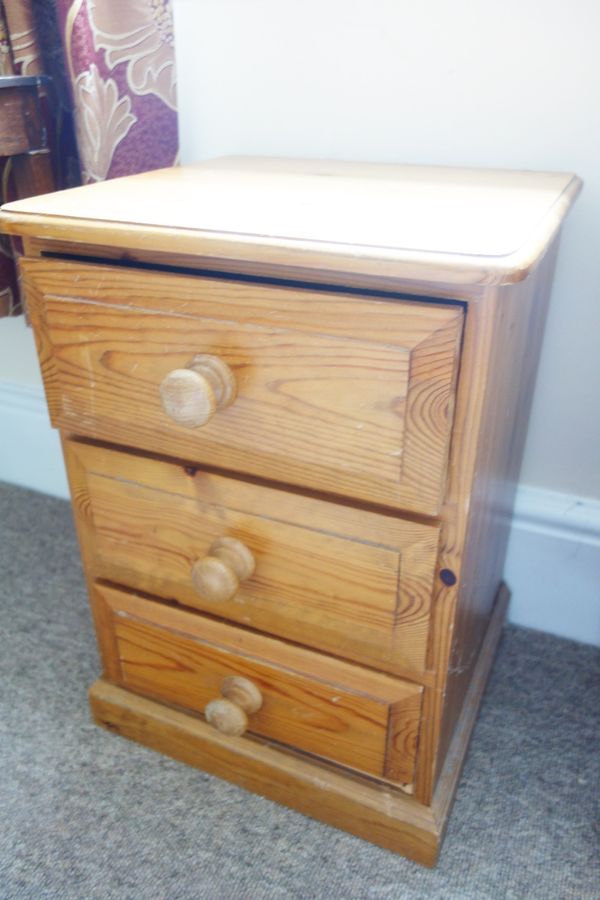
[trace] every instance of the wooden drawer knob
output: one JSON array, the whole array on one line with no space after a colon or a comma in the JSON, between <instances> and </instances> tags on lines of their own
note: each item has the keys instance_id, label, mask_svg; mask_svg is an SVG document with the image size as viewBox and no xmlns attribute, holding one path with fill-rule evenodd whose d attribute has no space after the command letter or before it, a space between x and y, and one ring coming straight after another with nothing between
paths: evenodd
<instances>
[{"instance_id":1,"label":"wooden drawer knob","mask_svg":"<svg viewBox=\"0 0 600 900\"><path fill-rule=\"evenodd\" d=\"M201 354L195 356L185 368L173 370L165 376L160 386L160 396L163 409L172 420L185 427L194 428L204 425L210 420L217 410L223 409L232 403L237 393L237 387L233 373L227 364L216 356Z\"/></svg>"},{"instance_id":2,"label":"wooden drawer knob","mask_svg":"<svg viewBox=\"0 0 600 900\"><path fill-rule=\"evenodd\" d=\"M207 722L221 733L233 736L240 736L248 729L248 716L256 712L261 708L263 700L260 691L256 685L248 679L238 676L229 676L224 679L221 685L221 696L209 702L205 708L205 717Z\"/></svg>"},{"instance_id":3,"label":"wooden drawer knob","mask_svg":"<svg viewBox=\"0 0 600 900\"><path fill-rule=\"evenodd\" d=\"M229 537L223 537L216 540L210 547L208 556L195 562L192 568L191 576L194 587L201 597L208 601L226 601L232 599L238 590L240 581L247 579L253 574L255 567L255 560L250 550L239 540Z\"/></svg>"}]
</instances>

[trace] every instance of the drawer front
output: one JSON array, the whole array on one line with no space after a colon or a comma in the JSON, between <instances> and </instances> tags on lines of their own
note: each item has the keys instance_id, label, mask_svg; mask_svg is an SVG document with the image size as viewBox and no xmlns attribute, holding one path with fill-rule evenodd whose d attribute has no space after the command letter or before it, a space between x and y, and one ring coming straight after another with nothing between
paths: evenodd
<instances>
[{"instance_id":1,"label":"drawer front","mask_svg":"<svg viewBox=\"0 0 600 900\"><path fill-rule=\"evenodd\" d=\"M462 318L459 306L378 300L342 294L41 259L22 260L22 273L36 334L53 425L75 433L263 477L433 515L438 513L444 491Z\"/></svg>"},{"instance_id":2,"label":"drawer front","mask_svg":"<svg viewBox=\"0 0 600 900\"><path fill-rule=\"evenodd\" d=\"M425 666L431 600L439 535L439 527L410 522L199 471L190 473L182 466L73 441L65 441L66 458L77 517L89 530L88 563L94 574L234 621L388 671L419 675ZM252 556L253 568L236 573L237 557L211 567L215 544L225 539L239 541ZM230 569L237 577L230 585ZM217 584L205 581L216 576Z\"/></svg>"},{"instance_id":3,"label":"drawer front","mask_svg":"<svg viewBox=\"0 0 600 900\"><path fill-rule=\"evenodd\" d=\"M370 774L407 784L412 783L422 695L422 687L345 663L275 640L254 634L103 585L94 586L94 600L102 622L101 643L107 671L118 682L131 690L199 713L225 692L224 679L249 679L260 694L262 706L248 715L248 733L272 740Z\"/></svg>"}]
</instances>

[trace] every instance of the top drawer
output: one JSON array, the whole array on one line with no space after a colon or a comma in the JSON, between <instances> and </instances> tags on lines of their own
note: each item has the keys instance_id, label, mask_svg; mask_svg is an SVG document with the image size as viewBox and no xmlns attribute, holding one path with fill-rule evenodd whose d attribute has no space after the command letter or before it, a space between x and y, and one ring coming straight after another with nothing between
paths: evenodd
<instances>
[{"instance_id":1,"label":"top drawer","mask_svg":"<svg viewBox=\"0 0 600 900\"><path fill-rule=\"evenodd\" d=\"M107 266L98 266L44 259L24 259L20 265L36 335L53 425L75 433L203 463L432 515L438 512L443 496L463 311L459 306L375 299L347 294ZM183 372L200 353L210 357L196 372ZM222 391L218 378L224 376L227 386ZM230 404L218 407L219 396Z\"/></svg>"}]
</instances>

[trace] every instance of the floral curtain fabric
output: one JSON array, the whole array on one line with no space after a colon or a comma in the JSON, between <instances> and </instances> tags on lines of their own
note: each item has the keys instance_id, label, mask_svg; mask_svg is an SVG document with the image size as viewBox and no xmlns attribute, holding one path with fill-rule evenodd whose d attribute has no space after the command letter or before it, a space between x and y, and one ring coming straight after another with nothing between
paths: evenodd
<instances>
[{"instance_id":1,"label":"floral curtain fabric","mask_svg":"<svg viewBox=\"0 0 600 900\"><path fill-rule=\"evenodd\" d=\"M176 80L172 12L170 0L56 0L74 106L77 138L83 181L90 182L176 164L178 149L176 104Z\"/></svg>"},{"instance_id":2,"label":"floral curtain fabric","mask_svg":"<svg viewBox=\"0 0 600 900\"><path fill-rule=\"evenodd\" d=\"M53 156L57 188L95 181L177 164L178 150L175 56L171 0L0 0L0 74L49 74L53 78L47 105L50 146ZM9 245L3 240L0 246L0 315L20 312ZM1 183L2 202L11 197L11 186L6 171ZM71 111L74 119L74 135L70 121Z\"/></svg>"}]
</instances>

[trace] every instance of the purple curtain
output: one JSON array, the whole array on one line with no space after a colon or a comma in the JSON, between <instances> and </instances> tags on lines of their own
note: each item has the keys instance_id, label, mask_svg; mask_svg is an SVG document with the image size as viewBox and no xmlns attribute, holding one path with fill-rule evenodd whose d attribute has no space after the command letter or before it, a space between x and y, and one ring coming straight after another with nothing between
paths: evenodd
<instances>
[{"instance_id":1,"label":"purple curtain","mask_svg":"<svg viewBox=\"0 0 600 900\"><path fill-rule=\"evenodd\" d=\"M74 108L78 149L84 181L95 181L176 164L178 151L175 61L171 0L56 0Z\"/></svg>"}]
</instances>

